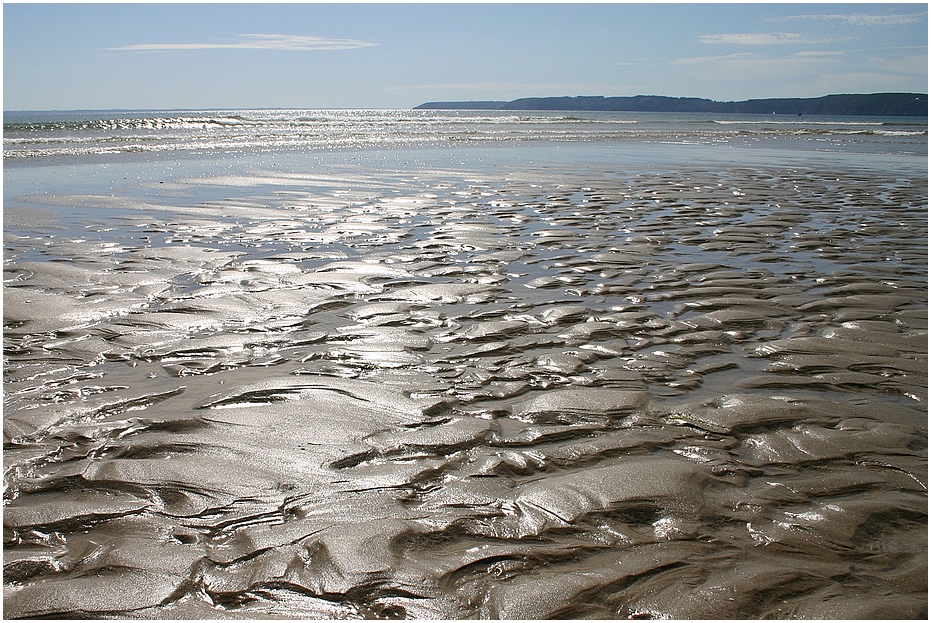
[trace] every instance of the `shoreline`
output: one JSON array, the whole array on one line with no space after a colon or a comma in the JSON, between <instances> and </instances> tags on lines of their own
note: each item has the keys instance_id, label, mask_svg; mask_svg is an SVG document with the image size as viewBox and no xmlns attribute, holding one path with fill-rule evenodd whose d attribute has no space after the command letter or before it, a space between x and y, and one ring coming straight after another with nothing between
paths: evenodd
<instances>
[{"instance_id":1,"label":"shoreline","mask_svg":"<svg viewBox=\"0 0 931 623\"><path fill-rule=\"evenodd\" d=\"M886 117L805 119L787 116L768 117L737 115L725 122L707 114L583 113L573 116L544 111L527 116L492 111L426 112L403 114L395 111L291 111L287 114L268 111L209 111L206 116L164 113L128 118L89 118L65 114L57 122L38 117L35 122L7 126L4 163L15 168L31 161L53 158L55 162L76 162L87 158L103 162L125 159L212 157L218 154L291 153L350 153L376 150L465 149L504 147L509 149L552 144L610 146L673 143L691 143L711 146L760 147L790 150L819 150L927 154L927 119Z\"/></svg>"}]
</instances>

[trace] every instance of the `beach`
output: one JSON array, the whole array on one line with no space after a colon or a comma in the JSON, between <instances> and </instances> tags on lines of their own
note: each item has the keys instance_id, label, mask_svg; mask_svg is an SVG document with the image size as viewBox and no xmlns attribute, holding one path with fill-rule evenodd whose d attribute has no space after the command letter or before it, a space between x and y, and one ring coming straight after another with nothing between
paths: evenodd
<instances>
[{"instance_id":1,"label":"beach","mask_svg":"<svg viewBox=\"0 0 931 623\"><path fill-rule=\"evenodd\" d=\"M259 128L247 113L211 132L207 122L133 123L34 130L18 125L4 151L4 611L7 618L221 619L226 618L602 619L927 618L927 127L860 120L729 119L539 115L527 120L498 114L471 121L451 113L420 113L399 135L365 131L393 127L389 114L354 121L305 112L302 123L338 128L319 146L320 131L289 135L278 112Z\"/></svg>"}]
</instances>

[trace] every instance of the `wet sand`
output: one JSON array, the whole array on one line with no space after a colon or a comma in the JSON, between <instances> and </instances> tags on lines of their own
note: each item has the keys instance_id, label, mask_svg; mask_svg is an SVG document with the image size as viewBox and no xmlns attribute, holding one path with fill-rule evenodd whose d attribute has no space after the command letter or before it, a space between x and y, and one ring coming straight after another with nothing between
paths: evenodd
<instances>
[{"instance_id":1,"label":"wet sand","mask_svg":"<svg viewBox=\"0 0 931 623\"><path fill-rule=\"evenodd\" d=\"M743 163L654 163L649 167L525 163L506 167L370 168L349 163L305 171L277 169L153 180L136 193L30 194L5 224L4 305L5 617L10 618L676 618L927 618L927 178L891 168Z\"/></svg>"}]
</instances>

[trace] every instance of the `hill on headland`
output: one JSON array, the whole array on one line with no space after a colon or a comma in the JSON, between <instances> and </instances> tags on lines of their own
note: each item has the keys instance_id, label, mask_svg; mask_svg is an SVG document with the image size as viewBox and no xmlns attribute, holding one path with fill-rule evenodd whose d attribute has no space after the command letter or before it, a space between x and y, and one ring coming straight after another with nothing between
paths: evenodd
<instances>
[{"instance_id":1,"label":"hill on headland","mask_svg":"<svg viewBox=\"0 0 931 623\"><path fill-rule=\"evenodd\" d=\"M928 95L916 93L833 94L817 98L780 98L725 102L699 98L687 98L641 95L629 97L614 97L592 96L524 98L509 101L428 102L420 105L414 109L507 110L640 112L717 113L819 115L919 116L928 116Z\"/></svg>"}]
</instances>

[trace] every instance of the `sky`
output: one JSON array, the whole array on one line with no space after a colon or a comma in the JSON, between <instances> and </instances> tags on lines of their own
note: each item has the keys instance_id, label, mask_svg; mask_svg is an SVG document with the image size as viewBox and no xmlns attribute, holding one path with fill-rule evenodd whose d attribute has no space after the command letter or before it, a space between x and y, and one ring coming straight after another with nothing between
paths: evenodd
<instances>
[{"instance_id":1,"label":"sky","mask_svg":"<svg viewBox=\"0 0 931 623\"><path fill-rule=\"evenodd\" d=\"M859 3L712 3L371 3L70 3L52 4L3 3L3 110L330 108L406 109L428 101L498 100L570 95L702 97L722 101L780 97L817 97L834 93L928 92L928 3Z\"/></svg>"}]
</instances>

